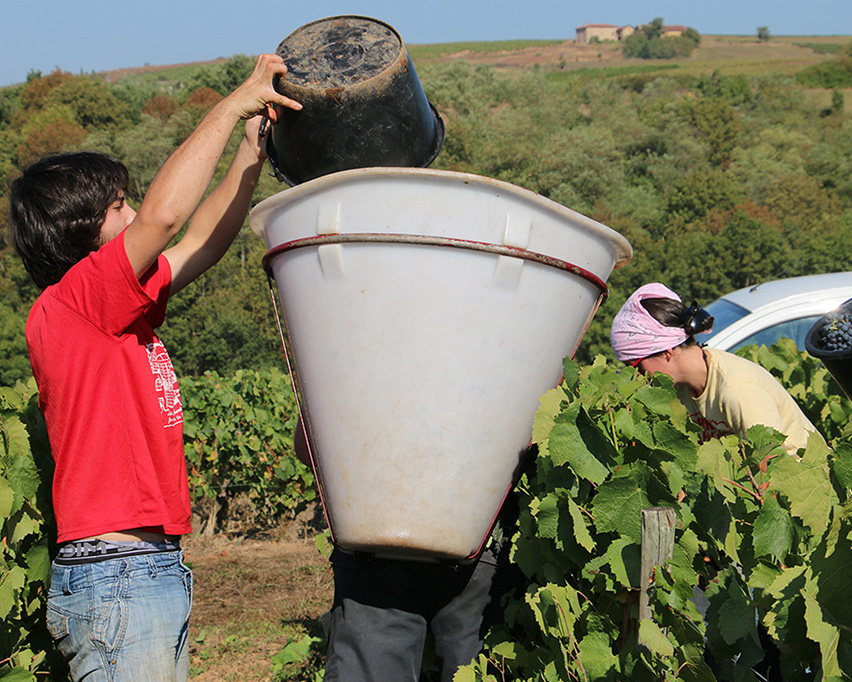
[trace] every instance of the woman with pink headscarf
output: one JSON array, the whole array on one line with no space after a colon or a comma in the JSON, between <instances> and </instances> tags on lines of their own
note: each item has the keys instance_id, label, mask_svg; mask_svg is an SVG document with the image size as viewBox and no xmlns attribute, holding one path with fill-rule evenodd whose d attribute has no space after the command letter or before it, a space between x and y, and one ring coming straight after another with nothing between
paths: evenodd
<instances>
[{"instance_id":1,"label":"woman with pink headscarf","mask_svg":"<svg viewBox=\"0 0 852 682\"><path fill-rule=\"evenodd\" d=\"M659 282L641 286L624 304L613 320L611 331L611 344L618 360L637 368L641 372L662 372L673 379L679 397L691 416L703 429L702 441L730 434L744 435L751 426L760 424L771 427L787 436L784 446L788 454L796 454L798 449L806 446L809 435L816 430L784 387L764 368L743 358L721 350L703 348L695 341L695 335L712 329L713 318L696 304L685 306L678 295Z\"/></svg>"}]
</instances>

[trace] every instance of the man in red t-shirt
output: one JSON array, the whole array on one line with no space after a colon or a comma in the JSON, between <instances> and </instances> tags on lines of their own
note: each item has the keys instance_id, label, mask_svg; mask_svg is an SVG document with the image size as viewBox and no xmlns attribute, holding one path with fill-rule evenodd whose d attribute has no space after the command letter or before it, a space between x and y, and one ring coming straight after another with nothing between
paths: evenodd
<instances>
[{"instance_id":1,"label":"man in red t-shirt","mask_svg":"<svg viewBox=\"0 0 852 682\"><path fill-rule=\"evenodd\" d=\"M43 290L29 316L26 329L27 344L55 463L53 497L60 549L54 563L48 602L48 626L70 667L72 679L168 682L186 679L188 670L187 625L191 602L191 574L181 561L179 538L190 530L190 507L183 448L180 394L169 355L154 331L163 321L168 298L219 260L241 228L265 158L260 131L260 113L276 122L279 107L302 108L273 89L273 79L287 74L282 58L263 54L248 80L214 107L159 171L136 214L124 201L129 174L119 161L101 153L79 152L46 157L27 168L12 186L10 211L12 240L34 282ZM224 179L199 206L230 136L241 118L247 121L245 135ZM168 246L191 216L185 236Z\"/></svg>"}]
</instances>

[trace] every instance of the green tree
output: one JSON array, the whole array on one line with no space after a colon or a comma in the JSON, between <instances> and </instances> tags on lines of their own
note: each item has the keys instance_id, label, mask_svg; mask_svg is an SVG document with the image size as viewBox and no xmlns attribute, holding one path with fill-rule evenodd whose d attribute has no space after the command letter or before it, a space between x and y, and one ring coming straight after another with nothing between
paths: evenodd
<instances>
[{"instance_id":1,"label":"green tree","mask_svg":"<svg viewBox=\"0 0 852 682\"><path fill-rule=\"evenodd\" d=\"M176 138L176 122L171 120L164 122L158 118L143 115L139 124L125 131L113 141L114 151L128 168L130 175L129 197L136 201L141 201L154 177L168 157L177 147L179 142Z\"/></svg>"},{"instance_id":2,"label":"green tree","mask_svg":"<svg viewBox=\"0 0 852 682\"><path fill-rule=\"evenodd\" d=\"M0 251L0 356L3 360L0 364L0 386L13 386L19 381L26 381L31 375L29 360L25 338L25 326L30 307L37 298L39 291L31 281L17 255L13 253L9 246Z\"/></svg>"},{"instance_id":3,"label":"green tree","mask_svg":"<svg viewBox=\"0 0 852 682\"><path fill-rule=\"evenodd\" d=\"M719 70L714 70L711 75L702 74L699 78L695 89L710 97L720 97L726 99L734 105L738 105L751 102L753 98L753 93L747 76L743 74L737 74L729 76L721 74Z\"/></svg>"},{"instance_id":4,"label":"green tree","mask_svg":"<svg viewBox=\"0 0 852 682\"><path fill-rule=\"evenodd\" d=\"M651 22L640 27L642 32L643 32L648 40L654 40L662 37L662 35L664 24L664 19L661 17L657 17L651 21Z\"/></svg>"},{"instance_id":5,"label":"green tree","mask_svg":"<svg viewBox=\"0 0 852 682\"><path fill-rule=\"evenodd\" d=\"M267 368L284 366L284 357L267 280L259 262L265 251L264 242L245 229L221 262L172 298L167 321L160 330L179 375L199 376L207 371L221 371L227 368Z\"/></svg>"},{"instance_id":6,"label":"green tree","mask_svg":"<svg viewBox=\"0 0 852 682\"><path fill-rule=\"evenodd\" d=\"M738 138L732 138L728 147L731 160L728 170L742 185L748 194L760 203L763 199L767 188L780 177L805 174L806 163L811 147L809 136L799 129L782 125L767 125L761 129L752 132L749 144L740 146L735 144Z\"/></svg>"},{"instance_id":7,"label":"green tree","mask_svg":"<svg viewBox=\"0 0 852 682\"><path fill-rule=\"evenodd\" d=\"M87 136L85 128L77 122L71 109L66 105L51 105L33 113L27 124L21 132L22 138L15 155L16 164L22 168L37 160L48 153L62 152L80 148Z\"/></svg>"},{"instance_id":8,"label":"green tree","mask_svg":"<svg viewBox=\"0 0 852 682\"><path fill-rule=\"evenodd\" d=\"M24 333L26 315L16 311L4 302L0 300L0 353L4 359L0 367L0 386L14 386L18 381L25 380L31 373Z\"/></svg>"},{"instance_id":9,"label":"green tree","mask_svg":"<svg viewBox=\"0 0 852 682\"><path fill-rule=\"evenodd\" d=\"M631 58L639 58L646 59L650 58L649 39L644 31L640 30L634 32L626 38L624 42L623 53L624 57Z\"/></svg>"},{"instance_id":10,"label":"green tree","mask_svg":"<svg viewBox=\"0 0 852 682\"><path fill-rule=\"evenodd\" d=\"M757 27L757 37L760 42L765 42L769 41L771 37L769 28L765 26Z\"/></svg>"},{"instance_id":11,"label":"green tree","mask_svg":"<svg viewBox=\"0 0 852 682\"><path fill-rule=\"evenodd\" d=\"M28 77L27 82L21 94L21 106L27 111L32 111L40 109L44 107L51 92L64 83L75 78L71 73L63 72L58 68L46 76L41 76L40 72L35 72L31 73L32 78Z\"/></svg>"},{"instance_id":12,"label":"green tree","mask_svg":"<svg viewBox=\"0 0 852 682\"><path fill-rule=\"evenodd\" d=\"M681 36L686 42L691 43L694 47L698 47L701 43L701 36L699 32L695 29L691 27L687 27Z\"/></svg>"},{"instance_id":13,"label":"green tree","mask_svg":"<svg viewBox=\"0 0 852 682\"><path fill-rule=\"evenodd\" d=\"M128 107L113 92L109 86L93 77L81 76L68 79L52 90L46 99L44 107L53 103L70 107L77 122L85 128L102 128L110 126L121 126L128 117Z\"/></svg>"},{"instance_id":14,"label":"green tree","mask_svg":"<svg viewBox=\"0 0 852 682\"><path fill-rule=\"evenodd\" d=\"M776 279L787 270L791 255L791 248L778 226L749 213L748 208L739 208L725 219L723 226L711 243L711 249L707 256L715 259L722 265L732 289L745 287L763 281Z\"/></svg>"},{"instance_id":15,"label":"green tree","mask_svg":"<svg viewBox=\"0 0 852 682\"><path fill-rule=\"evenodd\" d=\"M851 269L848 244L852 235L852 121L842 111L825 117L797 79L764 73L729 75L717 71L692 76L673 71L627 78L599 68L559 74L478 66L462 61L417 63L425 90L446 123L445 144L433 167L494 177L530 189L619 230L633 243L634 261L611 276L612 296L593 321L579 351L608 353L608 320L630 292L645 281L663 280L680 292L698 291L702 300L715 298L734 286L728 263L737 261L738 243L728 239L729 253L716 252L725 225L742 208L760 244L779 236L788 261L782 275ZM139 76L114 84L57 71L46 76L34 72L26 84L0 92L0 222L8 215L8 187L24 163L50 150L85 147L109 151L125 161L131 172L130 201L138 203L159 168L239 70L251 67L252 59L237 58L197 69L211 72L195 79L194 86ZM264 278L258 262L264 246L249 236L245 241L245 268L240 243L192 296L172 301L169 314L187 315L188 325L176 325L165 337L187 374L233 369L235 363L272 363L280 360ZM114 96L126 114L111 121L90 110L92 102L111 102ZM257 200L287 189L264 173L256 193ZM3 289L4 273L0 269L0 300L17 316L26 312L3 297L21 283L14 279ZM751 282L773 271L754 258L743 278ZM21 348L21 340L10 337L2 342L10 348ZM72 87L86 80L78 100ZM226 153L216 178L228 163Z\"/></svg>"},{"instance_id":16,"label":"green tree","mask_svg":"<svg viewBox=\"0 0 852 682\"><path fill-rule=\"evenodd\" d=\"M835 58L806 68L796 74L797 80L806 87L817 87L831 89L843 89L852 87L852 55L848 48L844 53Z\"/></svg>"},{"instance_id":17,"label":"green tree","mask_svg":"<svg viewBox=\"0 0 852 682\"><path fill-rule=\"evenodd\" d=\"M0 131L10 123L14 114L21 105L22 92L24 87L23 85L9 87L3 88L0 92Z\"/></svg>"},{"instance_id":18,"label":"green tree","mask_svg":"<svg viewBox=\"0 0 852 682\"><path fill-rule=\"evenodd\" d=\"M696 100L682 99L681 104L681 113L708 147L708 159L712 165L723 166L729 162L743 129L742 123L735 109L727 100L720 98L703 98Z\"/></svg>"},{"instance_id":19,"label":"green tree","mask_svg":"<svg viewBox=\"0 0 852 682\"><path fill-rule=\"evenodd\" d=\"M251 73L255 64L255 58L244 55L237 55L225 61L197 71L194 75L187 80L186 87L191 92L204 87L210 88L216 91L222 96L226 96L245 80Z\"/></svg>"},{"instance_id":20,"label":"green tree","mask_svg":"<svg viewBox=\"0 0 852 682\"><path fill-rule=\"evenodd\" d=\"M711 211L715 209L727 210L733 207L742 198L742 192L737 182L727 174L716 168L694 170L676 181L668 193L666 211L670 224L688 224L702 219Z\"/></svg>"},{"instance_id":21,"label":"green tree","mask_svg":"<svg viewBox=\"0 0 852 682\"><path fill-rule=\"evenodd\" d=\"M664 24L663 19L658 17L648 24L642 26L625 40L623 50L624 57L647 59L666 59L689 56L692 52L701 42L701 35L693 28L688 28L679 36L663 36Z\"/></svg>"},{"instance_id":22,"label":"green tree","mask_svg":"<svg viewBox=\"0 0 852 682\"><path fill-rule=\"evenodd\" d=\"M775 179L767 188L764 204L782 225L785 237L792 250L789 274L806 274L836 270L845 270L852 267L852 259L844 245L850 237L850 227L841 220L842 206L837 196L814 178L803 175L784 175Z\"/></svg>"}]
</instances>

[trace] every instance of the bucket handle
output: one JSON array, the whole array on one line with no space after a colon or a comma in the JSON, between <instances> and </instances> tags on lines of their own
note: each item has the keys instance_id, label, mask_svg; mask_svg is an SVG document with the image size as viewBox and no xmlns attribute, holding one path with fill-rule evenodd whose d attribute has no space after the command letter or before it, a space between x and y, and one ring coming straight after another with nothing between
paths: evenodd
<instances>
[{"instance_id":1,"label":"bucket handle","mask_svg":"<svg viewBox=\"0 0 852 682\"><path fill-rule=\"evenodd\" d=\"M583 267L540 253L517 247L444 237L421 235L373 233L334 233L307 237L290 241L276 246L269 250L262 260L263 269L272 280L271 261L277 256L294 249L306 247L316 247L328 244L363 243L375 243L408 244L445 247L473 250L530 261L562 270L583 278L595 286L601 293L599 304L608 299L609 291L607 284L599 277Z\"/></svg>"},{"instance_id":2,"label":"bucket handle","mask_svg":"<svg viewBox=\"0 0 852 682\"><path fill-rule=\"evenodd\" d=\"M289 342L289 333L285 332L285 326L282 322L279 311L274 278L267 269L267 277L270 295L276 322L285 356L285 360L295 399L299 421L297 428L301 428L304 433L306 446L318 489L325 519L334 543L333 531L325 501L325 490L315 458L310 426L306 413L303 409L303 400L300 381L290 361L291 353L291 346Z\"/></svg>"}]
</instances>

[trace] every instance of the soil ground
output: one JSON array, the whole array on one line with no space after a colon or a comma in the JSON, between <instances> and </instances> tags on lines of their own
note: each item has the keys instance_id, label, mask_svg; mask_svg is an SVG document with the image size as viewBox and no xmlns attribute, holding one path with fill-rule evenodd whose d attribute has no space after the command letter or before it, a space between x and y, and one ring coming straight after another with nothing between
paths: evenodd
<instances>
[{"instance_id":1,"label":"soil ground","mask_svg":"<svg viewBox=\"0 0 852 682\"><path fill-rule=\"evenodd\" d=\"M184 542L185 556L194 573L194 600L190 631L191 679L197 682L251 682L272 680L273 657L289 642L305 635L322 636L320 616L331 604L333 589L331 571L327 559L318 551L312 538L292 540L292 534L282 530L256 537L229 538L219 535L206 538L189 538Z\"/></svg>"}]
</instances>

